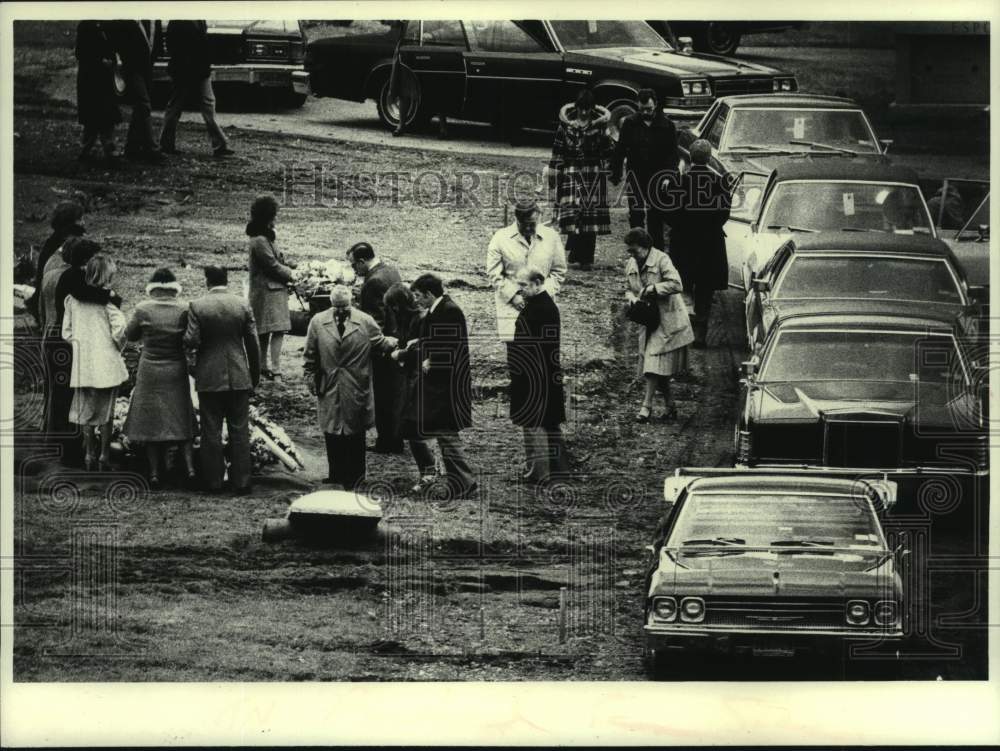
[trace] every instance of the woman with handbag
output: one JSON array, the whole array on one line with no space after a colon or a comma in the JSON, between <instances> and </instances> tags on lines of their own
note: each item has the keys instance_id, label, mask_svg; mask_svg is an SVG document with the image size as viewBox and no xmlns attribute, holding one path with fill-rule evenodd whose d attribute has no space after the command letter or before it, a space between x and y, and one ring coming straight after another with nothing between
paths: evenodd
<instances>
[{"instance_id":1,"label":"woman with handbag","mask_svg":"<svg viewBox=\"0 0 1000 751\"><path fill-rule=\"evenodd\" d=\"M62 326L62 337L74 346L70 383L73 393L69 414L69 422L82 426L84 435L85 467L93 470L99 460L101 470L110 469L110 446L114 408L118 387L129 379L128 372L120 353L125 343L126 322L123 313L112 303L83 302L70 294L65 298ZM110 290L116 267L110 257L98 252L87 261L84 271L86 284L92 287ZM96 431L99 426L101 432L99 457Z\"/></svg>"},{"instance_id":2,"label":"woman with handbag","mask_svg":"<svg viewBox=\"0 0 1000 751\"><path fill-rule=\"evenodd\" d=\"M288 300L289 294L288 287L295 264L287 261L275 244L276 235L274 229L278 206L276 199L269 195L262 195L253 201L250 211L250 220L245 230L249 239L249 302L255 319L260 345L262 361L261 375L272 380L280 381L280 359L284 335L291 330L291 320Z\"/></svg>"},{"instance_id":3,"label":"woman with handbag","mask_svg":"<svg viewBox=\"0 0 1000 751\"><path fill-rule=\"evenodd\" d=\"M629 306L626 312L629 319L643 325L639 335L640 371L645 379L645 390L643 402L636 419L642 424L650 420L653 397L659 388L666 402L665 420L674 420L677 416L677 409L670 390L670 377L687 369L687 347L695 340L686 306L681 295L682 283L679 274L666 254L652 246L652 238L645 229L636 227L630 230L624 238L630 258L626 265L626 296Z\"/></svg>"},{"instance_id":4,"label":"woman with handbag","mask_svg":"<svg viewBox=\"0 0 1000 751\"><path fill-rule=\"evenodd\" d=\"M115 149L114 127L122 121L115 78L116 54L107 33L106 22L98 21L81 21L77 27L75 53L78 63L77 86L78 121L83 126L82 147L78 160L86 161L99 138L105 155L109 162L115 162L120 158Z\"/></svg>"}]
</instances>

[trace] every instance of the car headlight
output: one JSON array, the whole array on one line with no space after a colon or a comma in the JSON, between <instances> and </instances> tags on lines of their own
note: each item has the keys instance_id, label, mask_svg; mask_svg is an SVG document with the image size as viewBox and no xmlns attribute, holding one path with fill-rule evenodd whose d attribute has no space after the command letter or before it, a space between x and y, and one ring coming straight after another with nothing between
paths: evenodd
<instances>
[{"instance_id":1,"label":"car headlight","mask_svg":"<svg viewBox=\"0 0 1000 751\"><path fill-rule=\"evenodd\" d=\"M846 613L846 620L849 625L854 625L858 626L865 625L869 622L870 614L870 607L867 601L860 600L852 600L847 602Z\"/></svg>"},{"instance_id":2,"label":"car headlight","mask_svg":"<svg viewBox=\"0 0 1000 751\"><path fill-rule=\"evenodd\" d=\"M750 461L752 454L752 433L748 430L737 429L736 444L736 458L737 462L744 464Z\"/></svg>"},{"instance_id":3,"label":"car headlight","mask_svg":"<svg viewBox=\"0 0 1000 751\"><path fill-rule=\"evenodd\" d=\"M249 55L252 57L266 57L289 58L289 46L286 42L271 43L263 41L251 41L249 44Z\"/></svg>"},{"instance_id":4,"label":"car headlight","mask_svg":"<svg viewBox=\"0 0 1000 751\"><path fill-rule=\"evenodd\" d=\"M655 597L653 603L652 612L656 620L667 622L672 622L676 620L677 614L677 603L675 597Z\"/></svg>"},{"instance_id":5,"label":"car headlight","mask_svg":"<svg viewBox=\"0 0 1000 751\"><path fill-rule=\"evenodd\" d=\"M773 81L772 88L774 92L788 92L797 90L796 80L793 78L775 78Z\"/></svg>"},{"instance_id":6,"label":"car headlight","mask_svg":"<svg viewBox=\"0 0 1000 751\"><path fill-rule=\"evenodd\" d=\"M898 606L897 602L890 600L877 601L873 610L874 621L878 625L892 625L898 620Z\"/></svg>"},{"instance_id":7,"label":"car headlight","mask_svg":"<svg viewBox=\"0 0 1000 751\"><path fill-rule=\"evenodd\" d=\"M695 96L711 96L711 89L707 80L690 80L681 82L682 94L684 97Z\"/></svg>"},{"instance_id":8,"label":"car headlight","mask_svg":"<svg viewBox=\"0 0 1000 751\"><path fill-rule=\"evenodd\" d=\"M705 604L703 599L699 597L685 597L681 603L681 620L690 623L694 623L703 621L705 616Z\"/></svg>"}]
</instances>

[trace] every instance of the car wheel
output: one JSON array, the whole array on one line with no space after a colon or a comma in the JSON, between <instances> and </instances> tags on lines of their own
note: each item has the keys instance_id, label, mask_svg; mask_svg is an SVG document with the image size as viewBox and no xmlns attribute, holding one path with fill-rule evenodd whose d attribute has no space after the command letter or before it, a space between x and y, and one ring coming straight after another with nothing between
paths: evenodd
<instances>
[{"instance_id":1,"label":"car wheel","mask_svg":"<svg viewBox=\"0 0 1000 751\"><path fill-rule=\"evenodd\" d=\"M637 112L635 104L631 102L615 102L607 106L610 112L610 120L608 128L608 134L614 142L618 141L622 121L627 117Z\"/></svg>"},{"instance_id":2,"label":"car wheel","mask_svg":"<svg viewBox=\"0 0 1000 751\"><path fill-rule=\"evenodd\" d=\"M649 680L657 681L670 680L685 677L685 669L689 664L687 656L677 650L669 651L656 651L646 648L644 656L644 666L646 674Z\"/></svg>"},{"instance_id":3,"label":"car wheel","mask_svg":"<svg viewBox=\"0 0 1000 751\"><path fill-rule=\"evenodd\" d=\"M301 108L305 103L309 95L293 92L288 92L284 97L283 102L286 107L293 109Z\"/></svg>"},{"instance_id":4,"label":"car wheel","mask_svg":"<svg viewBox=\"0 0 1000 751\"><path fill-rule=\"evenodd\" d=\"M718 22L709 22L703 29L693 35L693 43L697 50L720 56L732 56L738 48L741 40L741 35L732 24Z\"/></svg>"},{"instance_id":5,"label":"car wheel","mask_svg":"<svg viewBox=\"0 0 1000 751\"><path fill-rule=\"evenodd\" d=\"M395 130L400 121L400 113L397 99L391 96L389 88L389 81L388 76L380 87L377 102L377 108L379 119L388 130ZM420 96L418 92L411 104L409 113L405 122L408 126L416 123L420 118Z\"/></svg>"}]
</instances>

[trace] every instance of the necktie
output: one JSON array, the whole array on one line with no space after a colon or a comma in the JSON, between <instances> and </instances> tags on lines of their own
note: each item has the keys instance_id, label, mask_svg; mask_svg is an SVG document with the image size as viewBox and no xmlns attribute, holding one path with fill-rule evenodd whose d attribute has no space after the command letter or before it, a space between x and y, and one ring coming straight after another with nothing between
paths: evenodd
<instances>
[{"instance_id":1,"label":"necktie","mask_svg":"<svg viewBox=\"0 0 1000 751\"><path fill-rule=\"evenodd\" d=\"M343 337L345 330L345 322L349 314L344 314L337 313L335 316L336 323L339 336Z\"/></svg>"}]
</instances>

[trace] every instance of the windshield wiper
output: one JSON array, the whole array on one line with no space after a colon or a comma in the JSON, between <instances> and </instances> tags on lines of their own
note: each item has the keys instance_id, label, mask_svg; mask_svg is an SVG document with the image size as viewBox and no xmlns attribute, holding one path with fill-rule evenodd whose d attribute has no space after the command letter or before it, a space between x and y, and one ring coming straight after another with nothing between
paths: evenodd
<instances>
[{"instance_id":1,"label":"windshield wiper","mask_svg":"<svg viewBox=\"0 0 1000 751\"><path fill-rule=\"evenodd\" d=\"M680 545L745 545L745 540L740 538L728 537L715 537L717 538L705 539L692 539L683 541Z\"/></svg>"},{"instance_id":2,"label":"windshield wiper","mask_svg":"<svg viewBox=\"0 0 1000 751\"><path fill-rule=\"evenodd\" d=\"M825 540L799 539L792 540L784 540L772 541L769 545L776 546L799 547L816 547L831 546L835 544L831 541Z\"/></svg>"},{"instance_id":3,"label":"windshield wiper","mask_svg":"<svg viewBox=\"0 0 1000 751\"><path fill-rule=\"evenodd\" d=\"M726 150L730 151L743 150L766 151L788 151L776 146L766 146L754 144L740 144L740 145L731 147Z\"/></svg>"},{"instance_id":4,"label":"windshield wiper","mask_svg":"<svg viewBox=\"0 0 1000 751\"><path fill-rule=\"evenodd\" d=\"M844 227L840 230L846 232L879 233L884 233L884 230L880 230L871 228L851 227Z\"/></svg>"},{"instance_id":5,"label":"windshield wiper","mask_svg":"<svg viewBox=\"0 0 1000 751\"><path fill-rule=\"evenodd\" d=\"M815 148L822 148L843 153L854 155L858 155L859 152L853 150L824 143L800 140L790 140L788 144L807 146Z\"/></svg>"},{"instance_id":6,"label":"windshield wiper","mask_svg":"<svg viewBox=\"0 0 1000 751\"><path fill-rule=\"evenodd\" d=\"M767 225L765 229L774 229L781 230L783 229L792 232L816 232L817 230L807 228L803 228L789 225Z\"/></svg>"}]
</instances>

